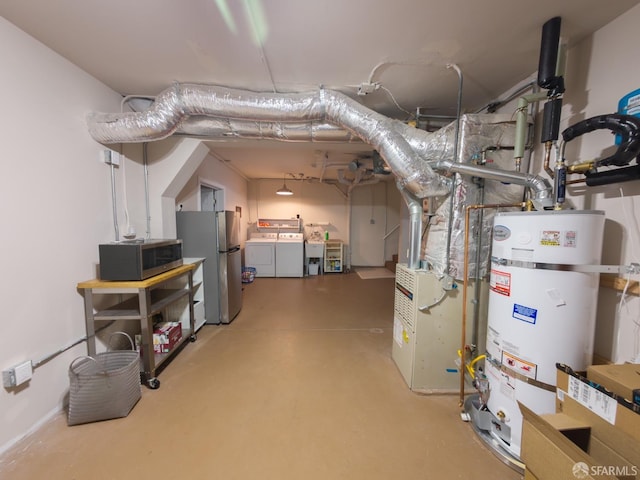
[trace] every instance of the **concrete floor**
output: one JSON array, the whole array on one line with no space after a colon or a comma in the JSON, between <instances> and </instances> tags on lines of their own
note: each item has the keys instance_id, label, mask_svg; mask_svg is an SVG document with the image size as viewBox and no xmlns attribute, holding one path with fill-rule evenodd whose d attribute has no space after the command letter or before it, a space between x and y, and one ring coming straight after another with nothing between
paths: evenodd
<instances>
[{"instance_id":1,"label":"concrete floor","mask_svg":"<svg viewBox=\"0 0 640 480\"><path fill-rule=\"evenodd\" d=\"M391 358L394 279L363 280L353 272L296 279L258 279L244 288L244 308L230 326L204 326L198 333L198 341L188 344L160 374L161 386L157 391L143 387L142 398L127 418L68 427L64 412L0 458L0 478L14 480L43 478L58 479L190 479L295 480L378 479L522 479L520 475L502 463L478 440L470 425L460 421L457 396L424 396L410 392Z\"/></svg>"}]
</instances>

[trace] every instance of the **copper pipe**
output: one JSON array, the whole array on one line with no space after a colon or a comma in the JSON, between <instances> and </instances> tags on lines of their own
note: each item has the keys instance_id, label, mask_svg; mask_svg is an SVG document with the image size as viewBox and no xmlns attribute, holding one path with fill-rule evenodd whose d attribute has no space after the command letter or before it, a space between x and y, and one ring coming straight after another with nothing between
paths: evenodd
<instances>
[{"instance_id":1,"label":"copper pipe","mask_svg":"<svg viewBox=\"0 0 640 480\"><path fill-rule=\"evenodd\" d=\"M461 335L461 350L460 378L459 405L461 408L464 404L464 390L465 368L466 329L467 317L467 295L469 271L469 234L470 212L473 209L487 209L527 207L528 202L520 202L513 204L498 204L468 205L465 209L465 224L464 247L464 260L463 297L462 322Z\"/></svg>"},{"instance_id":2,"label":"copper pipe","mask_svg":"<svg viewBox=\"0 0 640 480\"><path fill-rule=\"evenodd\" d=\"M555 175L555 174L554 170L550 168L550 156L551 152L552 142L546 142L544 148L545 146L544 169L546 173L553 179Z\"/></svg>"},{"instance_id":3,"label":"copper pipe","mask_svg":"<svg viewBox=\"0 0 640 480\"><path fill-rule=\"evenodd\" d=\"M582 179L578 179L570 180L566 181L566 185L574 184L585 183L587 179L585 178L580 178Z\"/></svg>"}]
</instances>

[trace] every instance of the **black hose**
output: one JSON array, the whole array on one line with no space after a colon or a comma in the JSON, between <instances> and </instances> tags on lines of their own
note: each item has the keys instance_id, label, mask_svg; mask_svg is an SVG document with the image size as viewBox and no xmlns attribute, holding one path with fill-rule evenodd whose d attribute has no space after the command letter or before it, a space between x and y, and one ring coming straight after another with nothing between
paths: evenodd
<instances>
[{"instance_id":1,"label":"black hose","mask_svg":"<svg viewBox=\"0 0 640 480\"><path fill-rule=\"evenodd\" d=\"M586 133L600 129L608 129L620 136L621 142L616 152L612 155L603 159L597 160L594 164L595 167L612 165L617 166L624 166L629 164L632 160L640 155L640 118L629 115L615 114L608 114L589 118L569 127L562 132L563 141L568 142Z\"/></svg>"},{"instance_id":2,"label":"black hose","mask_svg":"<svg viewBox=\"0 0 640 480\"><path fill-rule=\"evenodd\" d=\"M591 173L586 173L586 184L589 186L598 186L635 180L640 179L640 166L636 165L631 167L621 168L603 172Z\"/></svg>"}]
</instances>

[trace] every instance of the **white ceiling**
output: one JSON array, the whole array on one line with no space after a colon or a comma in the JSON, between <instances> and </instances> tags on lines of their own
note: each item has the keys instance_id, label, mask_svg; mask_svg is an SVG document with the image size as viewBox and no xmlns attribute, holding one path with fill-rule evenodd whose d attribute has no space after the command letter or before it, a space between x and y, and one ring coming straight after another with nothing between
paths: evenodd
<instances>
[{"instance_id":1,"label":"white ceiling","mask_svg":"<svg viewBox=\"0 0 640 480\"><path fill-rule=\"evenodd\" d=\"M481 108L537 70L542 24L553 16L562 16L562 36L571 46L637 4L640 0L538 0L532 3L519 0L325 0L318 2L305 0L1 0L0 15L123 95L156 95L175 82L203 83L259 91L282 93L313 90L321 86L348 93L367 106L392 118L407 119L418 110L431 115L455 115L459 77L449 64L458 65L464 77L463 109L471 112ZM366 146L261 142L209 143L212 154L250 178L278 178L288 173L319 177L323 159L333 165L353 160L355 151L366 150ZM365 96L357 96L357 86L372 81L382 87ZM324 174L334 176L333 167L324 169Z\"/></svg>"}]
</instances>

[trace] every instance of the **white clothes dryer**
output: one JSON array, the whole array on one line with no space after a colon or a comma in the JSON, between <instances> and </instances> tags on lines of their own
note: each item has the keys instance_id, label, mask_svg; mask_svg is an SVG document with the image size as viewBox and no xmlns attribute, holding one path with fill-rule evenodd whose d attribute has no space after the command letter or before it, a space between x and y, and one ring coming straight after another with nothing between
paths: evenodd
<instances>
[{"instance_id":1,"label":"white clothes dryer","mask_svg":"<svg viewBox=\"0 0 640 480\"><path fill-rule=\"evenodd\" d=\"M277 233L254 232L245 244L245 266L256 268L256 277L276 277L276 253Z\"/></svg>"}]
</instances>

